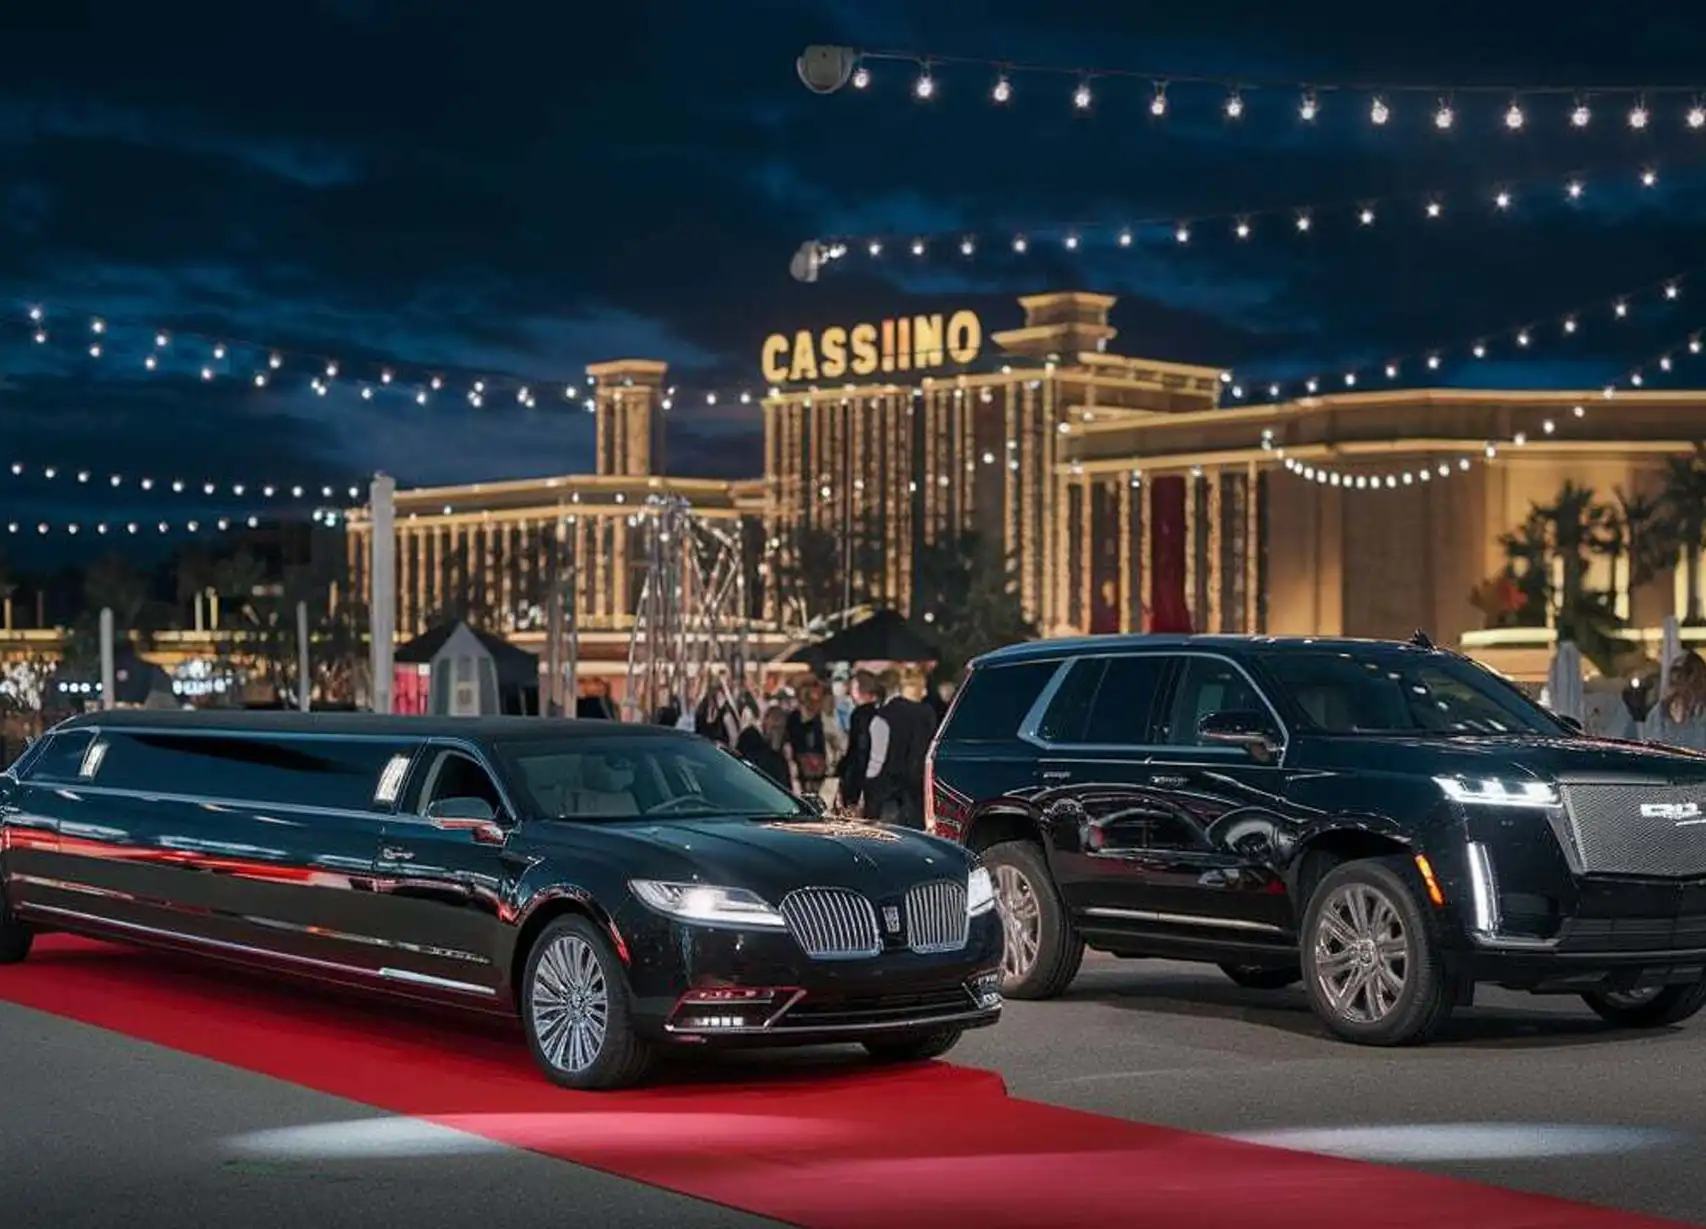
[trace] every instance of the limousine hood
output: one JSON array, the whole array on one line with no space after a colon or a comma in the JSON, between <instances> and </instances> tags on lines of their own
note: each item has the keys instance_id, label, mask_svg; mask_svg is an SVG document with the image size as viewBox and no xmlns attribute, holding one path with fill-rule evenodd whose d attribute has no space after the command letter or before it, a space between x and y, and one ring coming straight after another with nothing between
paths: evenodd
<instances>
[{"instance_id":1,"label":"limousine hood","mask_svg":"<svg viewBox=\"0 0 1706 1229\"><path fill-rule=\"evenodd\" d=\"M842 887L873 895L895 893L931 879L961 879L969 872L969 856L951 844L906 829L827 820L753 819L681 820L624 824L601 828L601 834L628 841L664 856L649 858L636 848L633 866L658 865L657 877L687 879L719 886L745 887L773 901L802 886Z\"/></svg>"}]
</instances>

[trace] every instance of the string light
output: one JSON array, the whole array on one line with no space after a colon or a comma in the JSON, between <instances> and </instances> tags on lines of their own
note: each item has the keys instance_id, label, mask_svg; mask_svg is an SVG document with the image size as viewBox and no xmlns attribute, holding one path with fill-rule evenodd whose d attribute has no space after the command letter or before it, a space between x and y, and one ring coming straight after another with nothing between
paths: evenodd
<instances>
[{"instance_id":1,"label":"string light","mask_svg":"<svg viewBox=\"0 0 1706 1229\"><path fill-rule=\"evenodd\" d=\"M1010 101L1012 94L1012 86L1008 77L1004 73L997 78L991 92L993 101L1000 104Z\"/></svg>"},{"instance_id":2,"label":"string light","mask_svg":"<svg viewBox=\"0 0 1706 1229\"><path fill-rule=\"evenodd\" d=\"M1099 224L1072 223L1039 228L1042 232L1058 234L1070 249L1099 240L1125 248L1137 246L1146 231L1164 231L1177 245L1190 243L1197 224L1220 222L1239 240L1251 238L1262 219L1288 215L1297 231L1315 231L1335 217L1349 215L1362 228L1374 227L1384 206L1411 205L1425 221L1438 221L1444 218L1447 195L1443 190L1355 202L1352 206L1327 204L1235 210L1186 218L1152 216ZM932 242L929 236L864 235L827 238L817 241L831 268L852 252L861 252L871 259L879 259L897 242L905 242L913 257L924 258ZM1507 181L1482 198L1495 212L1510 217L1525 216L1518 209L1520 181ZM1658 184L1657 170L1649 165L1624 172L1645 188ZM1577 201L1585 194L1585 179L1574 175L1563 182L1564 197ZM967 257L989 236L959 235L953 240ZM1015 253L1027 252L1036 231L1012 235L1008 244ZM1555 185L1560 181L1550 176L1525 182L1531 185ZM1294 224L1303 215L1310 219L1306 226Z\"/></svg>"},{"instance_id":3,"label":"string light","mask_svg":"<svg viewBox=\"0 0 1706 1229\"><path fill-rule=\"evenodd\" d=\"M193 536L208 533L226 533L247 529L258 529L264 524L286 524L252 514L244 516L227 516L208 521L198 520L144 522L119 520L71 521L37 521L9 520L5 526L7 534L15 536L30 533L43 537L62 535L73 537L87 535L98 537L140 536L144 535L159 536L181 533ZM313 521L330 527L337 525L336 514L314 514Z\"/></svg>"},{"instance_id":4,"label":"string light","mask_svg":"<svg viewBox=\"0 0 1706 1229\"><path fill-rule=\"evenodd\" d=\"M1648 98L1686 98L1679 115L1689 130L1706 130L1706 85L1654 86L1631 84L1548 86L1481 84L1434 84L1339 82L1306 83L1279 79L1260 81L1160 73L1147 69L1072 66L1042 63L1018 65L981 58L892 50L843 48L857 62L849 81L855 91L867 91L873 82L869 64L881 61L905 61L926 68L913 80L913 93L923 100L933 97L939 85L938 70L969 68L985 73L1000 73L990 98L999 105L1011 99L1012 79L1019 74L1077 78L1072 103L1080 110L1089 110L1090 81L1141 82L1153 89L1150 112L1158 118L1170 111L1170 101L1163 98L1161 82L1174 87L1218 91L1224 116L1235 121L1247 114L1248 96L1278 93L1300 99L1295 111L1301 122L1312 123L1319 115L1323 95L1362 95L1368 99L1367 114L1374 125L1386 125L1395 113L1394 100L1428 94L1441 100L1434 114L1435 127L1445 131L1455 126L1456 115L1449 100L1455 96L1504 96L1507 101L1498 120L1510 132L1529 128L1537 101L1565 99L1561 120L1576 129L1586 128L1592 119L1587 99L1627 99L1626 119L1630 130L1645 130L1654 118ZM1234 110L1228 103L1235 94L1242 104Z\"/></svg>"},{"instance_id":5,"label":"string light","mask_svg":"<svg viewBox=\"0 0 1706 1229\"><path fill-rule=\"evenodd\" d=\"M1427 371L1440 372L1447 356L1455 352L1477 361L1486 359L1493 353L1494 343L1507 341L1520 351L1530 349L1542 325L1529 320L1498 331L1482 334L1460 349L1455 346L1434 346L1410 356L1396 356L1375 365L1360 365L1342 369L1335 379L1346 387L1353 387L1380 374L1390 382L1398 378L1410 358L1420 357ZM1633 303L1650 300L1663 304L1672 304L1681 299L1686 278L1675 276L1616 296L1597 305L1579 306L1558 318L1560 335L1573 336L1579 332L1579 319L1602 313L1614 321L1627 321L1633 316ZM1269 401L1281 401L1289 392L1284 382L1273 381L1267 385ZM1305 395L1314 395L1321 387L1321 376L1312 375L1300 382ZM1240 383L1230 390L1233 401L1243 403L1246 384ZM1697 334L1690 341L1700 343Z\"/></svg>"},{"instance_id":6,"label":"string light","mask_svg":"<svg viewBox=\"0 0 1706 1229\"><path fill-rule=\"evenodd\" d=\"M1449 461L1431 462L1411 468L1390 471L1346 470L1308 463L1292 457L1284 457L1283 469L1305 481L1335 488L1368 491L1387 491L1423 486L1468 472L1474 467L1470 456L1459 456ZM1264 448L1283 454L1283 449L1274 448L1271 435L1265 435ZM1489 460L1496 454L1496 447L1489 443L1483 450Z\"/></svg>"},{"instance_id":7,"label":"string light","mask_svg":"<svg viewBox=\"0 0 1706 1229\"><path fill-rule=\"evenodd\" d=\"M313 483L284 483L239 480L222 482L208 479L196 484L178 477L165 484L165 490L175 494L191 493L192 485L200 495L215 496L227 493L238 498L251 497L256 494L268 501L277 498L333 500L345 495L352 500L361 499L362 493L360 486L322 481ZM9 476L18 479L38 478L51 482L61 480L69 471L55 465L34 465L21 461L12 461L8 467ZM104 485L113 489L133 486L147 493L162 487L160 482L152 477L109 473L102 480ZM94 483L95 470L81 468L73 472L78 485Z\"/></svg>"}]
</instances>

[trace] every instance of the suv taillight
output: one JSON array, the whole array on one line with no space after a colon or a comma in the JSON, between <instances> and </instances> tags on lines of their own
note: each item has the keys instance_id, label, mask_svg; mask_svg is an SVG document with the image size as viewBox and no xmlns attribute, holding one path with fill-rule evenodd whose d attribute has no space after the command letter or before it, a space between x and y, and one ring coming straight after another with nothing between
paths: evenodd
<instances>
[{"instance_id":1,"label":"suv taillight","mask_svg":"<svg viewBox=\"0 0 1706 1229\"><path fill-rule=\"evenodd\" d=\"M954 715L954 711L965 691L972 672L968 669L953 699L949 704L931 740L926 754L923 785L923 810L925 831L933 836L936 832L935 781L935 763L939 744Z\"/></svg>"}]
</instances>

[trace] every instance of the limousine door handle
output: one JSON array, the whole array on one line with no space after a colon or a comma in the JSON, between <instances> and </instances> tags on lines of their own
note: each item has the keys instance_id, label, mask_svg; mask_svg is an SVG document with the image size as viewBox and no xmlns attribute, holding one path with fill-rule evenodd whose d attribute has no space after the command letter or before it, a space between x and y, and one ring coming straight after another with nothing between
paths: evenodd
<instances>
[{"instance_id":1,"label":"limousine door handle","mask_svg":"<svg viewBox=\"0 0 1706 1229\"><path fill-rule=\"evenodd\" d=\"M1187 784L1187 779L1184 775L1168 774L1152 775L1149 780L1152 785L1164 788L1172 788L1181 787Z\"/></svg>"},{"instance_id":2,"label":"limousine door handle","mask_svg":"<svg viewBox=\"0 0 1706 1229\"><path fill-rule=\"evenodd\" d=\"M1040 779L1044 781L1065 781L1070 779L1072 774L1066 770L1051 770L1040 772Z\"/></svg>"},{"instance_id":3,"label":"limousine door handle","mask_svg":"<svg viewBox=\"0 0 1706 1229\"><path fill-rule=\"evenodd\" d=\"M380 849L380 856L383 861L408 861L414 858L414 853L404 848L387 846Z\"/></svg>"}]
</instances>

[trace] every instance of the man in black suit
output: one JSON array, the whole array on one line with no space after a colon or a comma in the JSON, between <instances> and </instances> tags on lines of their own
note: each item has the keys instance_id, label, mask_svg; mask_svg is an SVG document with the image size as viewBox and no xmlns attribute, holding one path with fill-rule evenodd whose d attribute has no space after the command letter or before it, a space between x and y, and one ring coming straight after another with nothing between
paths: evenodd
<instances>
[{"instance_id":1,"label":"man in black suit","mask_svg":"<svg viewBox=\"0 0 1706 1229\"><path fill-rule=\"evenodd\" d=\"M936 728L936 717L928 705L903 695L900 675L886 671L879 683L885 697L870 724L870 753L866 767L863 814L868 818L922 830L923 826L923 781L926 756Z\"/></svg>"},{"instance_id":2,"label":"man in black suit","mask_svg":"<svg viewBox=\"0 0 1706 1229\"><path fill-rule=\"evenodd\" d=\"M884 697L877 679L870 671L856 671L851 681L850 694L856 705L849 716L848 747L838 767L839 787L839 805L844 809L859 810L863 799L870 752L870 733L871 723Z\"/></svg>"}]
</instances>

